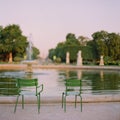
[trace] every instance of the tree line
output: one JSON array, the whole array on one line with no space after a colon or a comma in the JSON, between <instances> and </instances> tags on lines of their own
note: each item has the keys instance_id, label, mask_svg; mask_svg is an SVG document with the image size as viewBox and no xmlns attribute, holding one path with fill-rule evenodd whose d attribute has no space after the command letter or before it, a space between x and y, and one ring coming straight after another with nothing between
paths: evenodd
<instances>
[{"instance_id":1,"label":"tree line","mask_svg":"<svg viewBox=\"0 0 120 120\"><path fill-rule=\"evenodd\" d=\"M0 26L0 61L3 62L14 62L12 61L18 62L25 59L26 53L26 49L28 45L29 41L28 42L27 37L22 34L22 30L20 29L19 25L11 24L13 25L8 25L4 27L2 26ZM33 46L33 54L32 56L34 60L40 52L39 51L36 47Z\"/></svg>"},{"instance_id":2,"label":"tree line","mask_svg":"<svg viewBox=\"0 0 120 120\"><path fill-rule=\"evenodd\" d=\"M56 61L57 62L66 62L66 53L69 52L70 54L70 62L72 63L76 63L77 59L77 54L80 49L82 52L83 64L98 64L100 59L100 56L103 55L105 64L108 65L112 64L116 65L120 64L120 34L118 33L109 33L106 31L102 31L104 30L93 33L91 36L93 37L91 39L87 37L81 36L78 37L78 38L72 33L68 33L64 42L59 42L55 48L51 48L49 51L48 57L51 59ZM8 25L4 27L2 26L0 26L0 61L3 62L11 62L13 61L18 62L25 59L26 53L26 49L29 43L26 36L23 35L19 25L11 24L13 25ZM32 58L34 59L38 58L37 57L40 53L39 49L37 49L34 45L33 48L33 53Z\"/></svg>"},{"instance_id":3,"label":"tree line","mask_svg":"<svg viewBox=\"0 0 120 120\"><path fill-rule=\"evenodd\" d=\"M66 52L69 52L70 54L70 62L72 63L76 63L77 59L77 54L80 49L82 52L83 64L99 64L100 56L103 55L104 57L104 61L106 65L111 65L109 64L115 65L119 65L120 63L120 34L118 33L109 33L106 31L101 30L103 31L98 31L94 33L91 35L92 37L91 39L87 37L81 36L80 35L77 39L75 35L76 34L70 33L69 32L66 36L66 40L63 42L58 43L56 47L49 50L49 54L48 57L53 60L56 58L55 61L58 62L65 62L66 60Z\"/></svg>"}]
</instances>

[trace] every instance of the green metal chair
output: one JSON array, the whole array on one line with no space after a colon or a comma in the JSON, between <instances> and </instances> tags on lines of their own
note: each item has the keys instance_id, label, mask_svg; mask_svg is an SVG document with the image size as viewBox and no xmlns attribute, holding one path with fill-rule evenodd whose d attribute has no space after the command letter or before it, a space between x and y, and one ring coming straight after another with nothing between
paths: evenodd
<instances>
[{"instance_id":1,"label":"green metal chair","mask_svg":"<svg viewBox=\"0 0 120 120\"><path fill-rule=\"evenodd\" d=\"M18 93L18 88L16 86L16 79L10 78L0 78L0 96L16 96Z\"/></svg>"},{"instance_id":2,"label":"green metal chair","mask_svg":"<svg viewBox=\"0 0 120 120\"><path fill-rule=\"evenodd\" d=\"M65 113L66 111L66 97L69 96L75 96L75 107L76 109L77 100L77 96L81 97L80 98L80 107L81 105L80 109L82 113L82 102L81 89L82 83L81 82L82 80L81 79L73 78L67 78L69 79L65 79L65 84L66 88L64 92L62 94L62 108L64 108Z\"/></svg>"},{"instance_id":3,"label":"green metal chair","mask_svg":"<svg viewBox=\"0 0 120 120\"><path fill-rule=\"evenodd\" d=\"M41 103L40 98L41 93L43 90L43 84L39 85L38 84L38 79L29 79L23 78L21 79L17 79L17 86L19 90L19 93L16 100L15 109L14 107L14 112L15 114L18 102L19 96L22 96L22 109L24 109L24 96L26 95L30 96L28 95L33 95L37 97L38 111L39 114L40 112L40 101Z\"/></svg>"}]
</instances>

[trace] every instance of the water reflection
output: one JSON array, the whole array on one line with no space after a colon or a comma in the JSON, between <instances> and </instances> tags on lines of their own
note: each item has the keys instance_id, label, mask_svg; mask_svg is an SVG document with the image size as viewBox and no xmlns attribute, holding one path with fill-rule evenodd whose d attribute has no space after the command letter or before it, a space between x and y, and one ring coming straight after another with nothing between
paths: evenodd
<instances>
[{"instance_id":1,"label":"water reflection","mask_svg":"<svg viewBox=\"0 0 120 120\"><path fill-rule=\"evenodd\" d=\"M88 88L86 87L90 88L86 91L89 91L90 93L90 91L94 94L106 94L119 93L120 91L120 76L119 72L115 71L83 71L83 77L86 77L84 76L88 77L87 79L82 81L83 83L86 82L89 84L84 85L84 88Z\"/></svg>"},{"instance_id":2,"label":"water reflection","mask_svg":"<svg viewBox=\"0 0 120 120\"><path fill-rule=\"evenodd\" d=\"M77 72L77 77L78 79L82 79L82 72L83 71L79 70Z\"/></svg>"},{"instance_id":3,"label":"water reflection","mask_svg":"<svg viewBox=\"0 0 120 120\"><path fill-rule=\"evenodd\" d=\"M111 71L99 70L93 71L95 70L78 70L70 71L72 70L68 71L69 70L63 72L65 72L68 74L63 74L64 77L62 78L74 77L78 77L76 78L82 79L82 93L85 94L114 94L112 93L116 94L119 94L120 92L120 75L119 71Z\"/></svg>"},{"instance_id":4,"label":"water reflection","mask_svg":"<svg viewBox=\"0 0 120 120\"><path fill-rule=\"evenodd\" d=\"M46 96L60 96L61 94L65 89L65 83L64 79L67 78L72 77L76 77L80 79L82 79L82 94L119 94L120 92L120 73L119 71L99 70L93 71L95 70L65 70L47 69L36 69L33 74L25 74L24 72L20 71L1 71L0 74L1 78L18 78L23 77L38 78L40 84L42 83L44 84L44 88L43 95Z\"/></svg>"}]
</instances>

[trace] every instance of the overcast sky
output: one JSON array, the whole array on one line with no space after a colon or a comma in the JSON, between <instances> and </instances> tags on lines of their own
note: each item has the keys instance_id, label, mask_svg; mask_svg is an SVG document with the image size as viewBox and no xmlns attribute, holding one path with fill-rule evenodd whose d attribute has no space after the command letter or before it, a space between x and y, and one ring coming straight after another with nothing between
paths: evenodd
<instances>
[{"instance_id":1,"label":"overcast sky","mask_svg":"<svg viewBox=\"0 0 120 120\"><path fill-rule=\"evenodd\" d=\"M0 0L0 24L4 27L10 24L18 24L23 32L23 35L27 36L31 33L33 38L32 40L35 46L40 49L42 57L47 55L49 49L54 48L56 47L57 43L65 41L65 38L68 33L74 33L77 37L81 35L88 37L92 37L90 36L95 32L103 30L110 32L120 33L120 0Z\"/></svg>"}]
</instances>

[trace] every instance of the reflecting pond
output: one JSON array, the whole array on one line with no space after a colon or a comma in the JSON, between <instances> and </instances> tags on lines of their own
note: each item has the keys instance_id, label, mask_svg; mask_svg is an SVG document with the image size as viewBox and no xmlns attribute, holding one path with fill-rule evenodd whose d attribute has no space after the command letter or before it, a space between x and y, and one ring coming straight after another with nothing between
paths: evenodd
<instances>
[{"instance_id":1,"label":"reflecting pond","mask_svg":"<svg viewBox=\"0 0 120 120\"><path fill-rule=\"evenodd\" d=\"M49 69L35 69L33 74L27 74L23 71L0 71L0 77L1 75L0 84L4 81L2 80L3 78L8 79L12 79L24 77L37 78L38 78L39 82L39 84L43 83L44 85L44 90L42 94L44 95L42 96L61 96L62 93L65 89L65 83L64 79L67 78L72 77L76 77L80 79L82 79L82 94L89 94L93 95L100 94L98 95L109 94L120 94L120 71L102 70L67 70ZM3 85L1 85L0 88L2 88Z\"/></svg>"}]
</instances>

